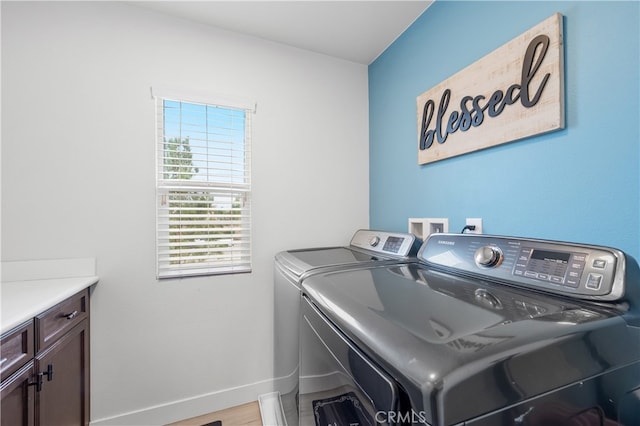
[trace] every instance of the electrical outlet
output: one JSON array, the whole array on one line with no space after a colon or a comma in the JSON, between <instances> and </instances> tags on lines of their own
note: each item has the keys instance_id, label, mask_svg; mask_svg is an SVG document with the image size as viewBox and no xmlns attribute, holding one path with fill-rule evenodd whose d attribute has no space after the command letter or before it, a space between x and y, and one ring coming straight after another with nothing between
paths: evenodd
<instances>
[{"instance_id":1,"label":"electrical outlet","mask_svg":"<svg viewBox=\"0 0 640 426\"><path fill-rule=\"evenodd\" d=\"M466 224L467 226L472 225L470 226L475 226L475 230L468 230L464 232L468 233L481 234L483 233L482 219L480 218L467 218L466 220Z\"/></svg>"}]
</instances>

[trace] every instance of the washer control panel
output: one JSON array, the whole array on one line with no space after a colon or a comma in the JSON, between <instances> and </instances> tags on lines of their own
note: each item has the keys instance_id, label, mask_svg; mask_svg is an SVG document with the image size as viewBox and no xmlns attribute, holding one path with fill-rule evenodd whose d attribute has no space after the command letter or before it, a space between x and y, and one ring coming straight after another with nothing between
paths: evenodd
<instances>
[{"instance_id":1,"label":"washer control panel","mask_svg":"<svg viewBox=\"0 0 640 426\"><path fill-rule=\"evenodd\" d=\"M583 299L613 301L621 299L624 295L625 254L618 250L606 247L553 241L471 234L433 234L422 246L418 254L419 259L428 264L438 265L490 279L506 281L510 284L533 288Z\"/></svg>"},{"instance_id":2,"label":"washer control panel","mask_svg":"<svg viewBox=\"0 0 640 426\"><path fill-rule=\"evenodd\" d=\"M398 233L370 230L357 230L350 243L351 246L382 254L401 257L405 257L409 255L415 241L415 236L407 233Z\"/></svg>"}]
</instances>

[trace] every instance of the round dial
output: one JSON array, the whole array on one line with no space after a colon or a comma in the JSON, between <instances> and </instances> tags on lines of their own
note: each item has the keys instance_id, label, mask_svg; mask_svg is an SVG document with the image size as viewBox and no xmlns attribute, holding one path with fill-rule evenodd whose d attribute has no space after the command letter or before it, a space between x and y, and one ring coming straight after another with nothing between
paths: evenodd
<instances>
[{"instance_id":1,"label":"round dial","mask_svg":"<svg viewBox=\"0 0 640 426\"><path fill-rule=\"evenodd\" d=\"M376 236L375 236L370 239L369 243L372 247L376 247L379 243L380 241L380 237Z\"/></svg>"},{"instance_id":2,"label":"round dial","mask_svg":"<svg viewBox=\"0 0 640 426\"><path fill-rule=\"evenodd\" d=\"M498 266L501 262L503 258L503 254L499 247L495 246L484 246L477 249L475 253L474 258L475 262L478 266L486 268L490 268Z\"/></svg>"}]
</instances>

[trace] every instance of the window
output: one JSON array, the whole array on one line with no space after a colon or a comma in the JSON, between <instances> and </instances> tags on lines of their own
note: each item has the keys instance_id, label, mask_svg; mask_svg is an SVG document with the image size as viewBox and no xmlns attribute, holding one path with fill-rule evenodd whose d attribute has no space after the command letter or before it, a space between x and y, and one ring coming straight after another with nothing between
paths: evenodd
<instances>
[{"instance_id":1,"label":"window","mask_svg":"<svg viewBox=\"0 0 640 426\"><path fill-rule=\"evenodd\" d=\"M162 278L251 272L251 208L250 162L251 118L256 105L223 99L217 102L214 98L177 94L153 88L157 117L157 237L157 277Z\"/></svg>"}]
</instances>

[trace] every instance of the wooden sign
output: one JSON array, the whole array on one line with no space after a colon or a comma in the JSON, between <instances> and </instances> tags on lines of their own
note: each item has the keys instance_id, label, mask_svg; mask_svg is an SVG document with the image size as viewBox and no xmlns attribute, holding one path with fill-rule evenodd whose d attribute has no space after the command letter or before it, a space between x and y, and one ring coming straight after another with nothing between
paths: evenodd
<instances>
[{"instance_id":1,"label":"wooden sign","mask_svg":"<svg viewBox=\"0 0 640 426\"><path fill-rule=\"evenodd\" d=\"M540 134L564 128L564 87L562 15L556 13L531 29L417 97L418 145L418 164L425 164Z\"/></svg>"}]
</instances>

